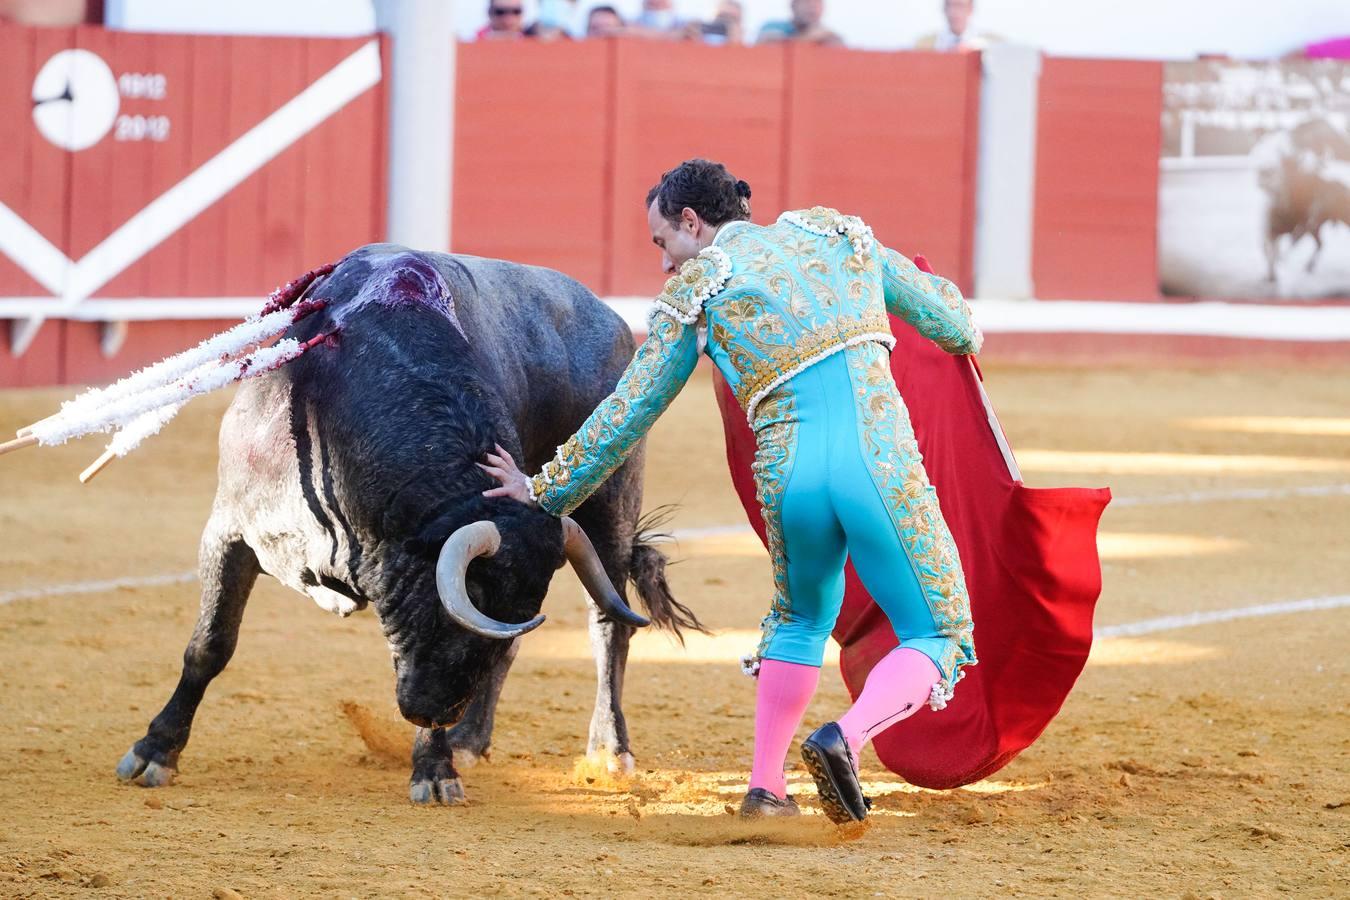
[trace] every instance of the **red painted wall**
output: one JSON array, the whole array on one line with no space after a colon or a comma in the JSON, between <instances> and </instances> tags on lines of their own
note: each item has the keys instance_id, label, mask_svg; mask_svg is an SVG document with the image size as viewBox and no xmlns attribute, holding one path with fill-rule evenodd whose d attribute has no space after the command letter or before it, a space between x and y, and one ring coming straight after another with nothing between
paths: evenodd
<instances>
[{"instance_id":1,"label":"red painted wall","mask_svg":"<svg viewBox=\"0 0 1350 900\"><path fill-rule=\"evenodd\" d=\"M457 252L495 257L562 270L594 288L605 284L609 253L608 212L608 172L611 166L612 51L605 43L547 44L469 43L458 48L458 89L456 101L452 241Z\"/></svg>"},{"instance_id":2,"label":"red painted wall","mask_svg":"<svg viewBox=\"0 0 1350 900\"><path fill-rule=\"evenodd\" d=\"M1043 62L1039 96L1032 282L1040 299L1157 300L1157 219L1163 64L1154 62L1046 58Z\"/></svg>"},{"instance_id":3,"label":"red painted wall","mask_svg":"<svg viewBox=\"0 0 1350 900\"><path fill-rule=\"evenodd\" d=\"M717 159L752 185L755 221L772 221L783 209L821 204L863 215L883 241L912 254L920 250L967 289L973 279L974 172L978 133L979 63L974 56L872 53L801 47L712 47L696 44L620 40L566 45L472 44L459 48L453 235L455 250L550 266L573 275L601 295L655 295L664 281L646 223L643 198L662 173L690 156Z\"/></svg>"},{"instance_id":4,"label":"red painted wall","mask_svg":"<svg viewBox=\"0 0 1350 900\"><path fill-rule=\"evenodd\" d=\"M755 219L764 223L786 208L825 204L865 217L882 241L907 254L921 252L968 291L972 282L981 63L975 55L862 52L810 47L712 48L696 44L619 41L550 44L468 44L459 49L453 232L456 250L558 268L604 295L654 295L664 278L646 228L642 197L664 170L693 155L719 159L753 185ZM0 120L20 125L0 148L0 200L65 254L80 259L121 224L362 45L363 41L120 34L89 27L39 30L0 25ZM1162 71L1157 63L1046 59L1041 78L1033 268L1037 293L1044 298L1153 299L1156 295L1156 210ZM383 84L344 107L98 291L96 297L259 297L306 269L384 236L386 101ZM122 113L170 120L168 140L118 141L113 133L90 149L69 153L50 144L32 127L30 87L36 70L59 49L87 48L107 60L115 73L154 72L166 77L164 98L122 97ZM215 323L134 325L122 352L107 360L98 350L97 325L51 321L22 360L0 340L0 385L104 380L186 345ZM0 253L0 297L42 297L49 292Z\"/></svg>"},{"instance_id":5,"label":"red painted wall","mask_svg":"<svg viewBox=\"0 0 1350 900\"><path fill-rule=\"evenodd\" d=\"M291 39L140 34L89 27L40 30L0 24L0 120L8 124L0 150L0 202L70 259L80 261L135 216L370 40ZM308 269L384 236L385 229L385 98L383 84L362 93L250 174L243 182L95 290L94 299L258 297L259 307L270 290ZM220 323L134 323L121 352L107 359L99 351L97 324L47 321L27 354L14 359L8 340L0 341L0 385L98 381L119 375L193 342ZM33 124L31 91L36 73L58 51L75 48L91 51L106 63L119 83L118 117L112 129L91 147L71 152L50 143ZM0 252L0 298L45 298L53 295L6 255ZM121 84L124 76L153 75L159 85L148 92Z\"/></svg>"},{"instance_id":6,"label":"red painted wall","mask_svg":"<svg viewBox=\"0 0 1350 900\"><path fill-rule=\"evenodd\" d=\"M909 53L861 53L828 48L794 47L791 58L791 99L787 157L789 173L786 206L792 208L823 204L863 217L882 242L907 255L924 253L938 272L952 278L966 292L973 284L973 240L980 73L978 56L967 54Z\"/></svg>"}]
</instances>

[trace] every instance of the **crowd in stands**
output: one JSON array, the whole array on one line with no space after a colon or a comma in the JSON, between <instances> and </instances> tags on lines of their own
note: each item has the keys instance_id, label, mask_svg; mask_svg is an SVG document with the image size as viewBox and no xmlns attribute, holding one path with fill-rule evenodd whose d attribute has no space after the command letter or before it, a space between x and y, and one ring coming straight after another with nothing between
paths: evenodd
<instances>
[{"instance_id":1,"label":"crowd in stands","mask_svg":"<svg viewBox=\"0 0 1350 900\"><path fill-rule=\"evenodd\" d=\"M477 33L478 40L566 40L633 36L664 40L693 40L715 45L736 44L763 44L786 41L795 41L830 46L844 46L841 36L824 25L825 0L789 0L785 18L767 22L753 35L746 33L743 24L744 9L740 0L721 0L712 20L702 21L681 17L675 0L644 0L639 14L628 22L614 5L602 4L590 6L582 21L576 0L540 0L537 19L526 24L524 0L488 0L488 24ZM997 38L971 30L969 26L975 0L940 0L948 26L942 32L922 38L916 46L920 49L947 51L978 50Z\"/></svg>"}]
</instances>

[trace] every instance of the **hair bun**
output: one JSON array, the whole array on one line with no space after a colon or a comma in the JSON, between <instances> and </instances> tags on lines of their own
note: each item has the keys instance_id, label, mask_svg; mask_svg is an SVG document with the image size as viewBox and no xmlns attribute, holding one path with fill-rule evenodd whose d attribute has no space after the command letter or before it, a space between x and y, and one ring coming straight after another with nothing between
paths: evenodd
<instances>
[{"instance_id":1,"label":"hair bun","mask_svg":"<svg viewBox=\"0 0 1350 900\"><path fill-rule=\"evenodd\" d=\"M745 199L749 199L752 195L750 186L745 180L738 180L735 185L735 190L738 196Z\"/></svg>"}]
</instances>

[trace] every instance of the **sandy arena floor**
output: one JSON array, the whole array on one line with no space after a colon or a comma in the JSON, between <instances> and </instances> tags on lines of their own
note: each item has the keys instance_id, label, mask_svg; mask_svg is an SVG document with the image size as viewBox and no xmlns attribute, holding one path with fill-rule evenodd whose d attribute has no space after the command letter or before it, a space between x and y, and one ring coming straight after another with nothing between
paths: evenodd
<instances>
[{"instance_id":1,"label":"sandy arena floor","mask_svg":"<svg viewBox=\"0 0 1350 900\"><path fill-rule=\"evenodd\" d=\"M113 767L169 696L196 613L195 586L185 576L146 586L35 593L46 586L190 572L215 483L215 433L225 396L196 402L166 432L83 488L74 477L100 450L100 442L18 453L0 460L0 747L0 896L208 897L549 895L1152 896L1350 895L1350 608L1277 615L1102 641L1063 712L1037 744L991 780L952 792L917 791L865 759L866 786L879 798L868 828L846 835L826 823L800 770L791 779L809 812L801 821L754 827L727 815L742 793L751 747L753 683L737 670L769 595L768 559L752 537L688 540L678 548L674 587L720 634L682 649L660 634L636 639L625 699L640 769L630 783L615 783L580 766L594 685L578 584L562 573L547 604L550 623L526 641L501 703L493 758L464 774L471 803L463 808L412 808L406 799L411 728L395 712L387 649L369 613L341 621L263 578L254 592L235 659L204 701L175 786L157 791L119 785ZM1350 370L1065 371L990 366L986 380L1031 485L1110 484L1119 499L1103 520L1105 583L1097 625L1350 593ZM648 472L647 504L679 503L678 529L744 523L722 461L722 439L706 373L701 373L655 430ZM0 434L52 412L64 391L0 394ZM847 699L833 667L807 721L832 718Z\"/></svg>"}]
</instances>

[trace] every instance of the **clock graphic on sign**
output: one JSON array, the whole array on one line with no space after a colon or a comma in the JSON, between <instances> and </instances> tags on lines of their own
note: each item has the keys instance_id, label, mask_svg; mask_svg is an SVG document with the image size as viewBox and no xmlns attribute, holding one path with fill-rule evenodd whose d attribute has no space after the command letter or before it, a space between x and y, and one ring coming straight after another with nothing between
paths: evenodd
<instances>
[{"instance_id":1,"label":"clock graphic on sign","mask_svg":"<svg viewBox=\"0 0 1350 900\"><path fill-rule=\"evenodd\" d=\"M82 150L97 144L111 129L117 116L120 103L117 82L110 68L100 57L82 48L59 51L44 64L34 80L32 92L34 122L40 133L51 143L70 151Z\"/></svg>"}]
</instances>

